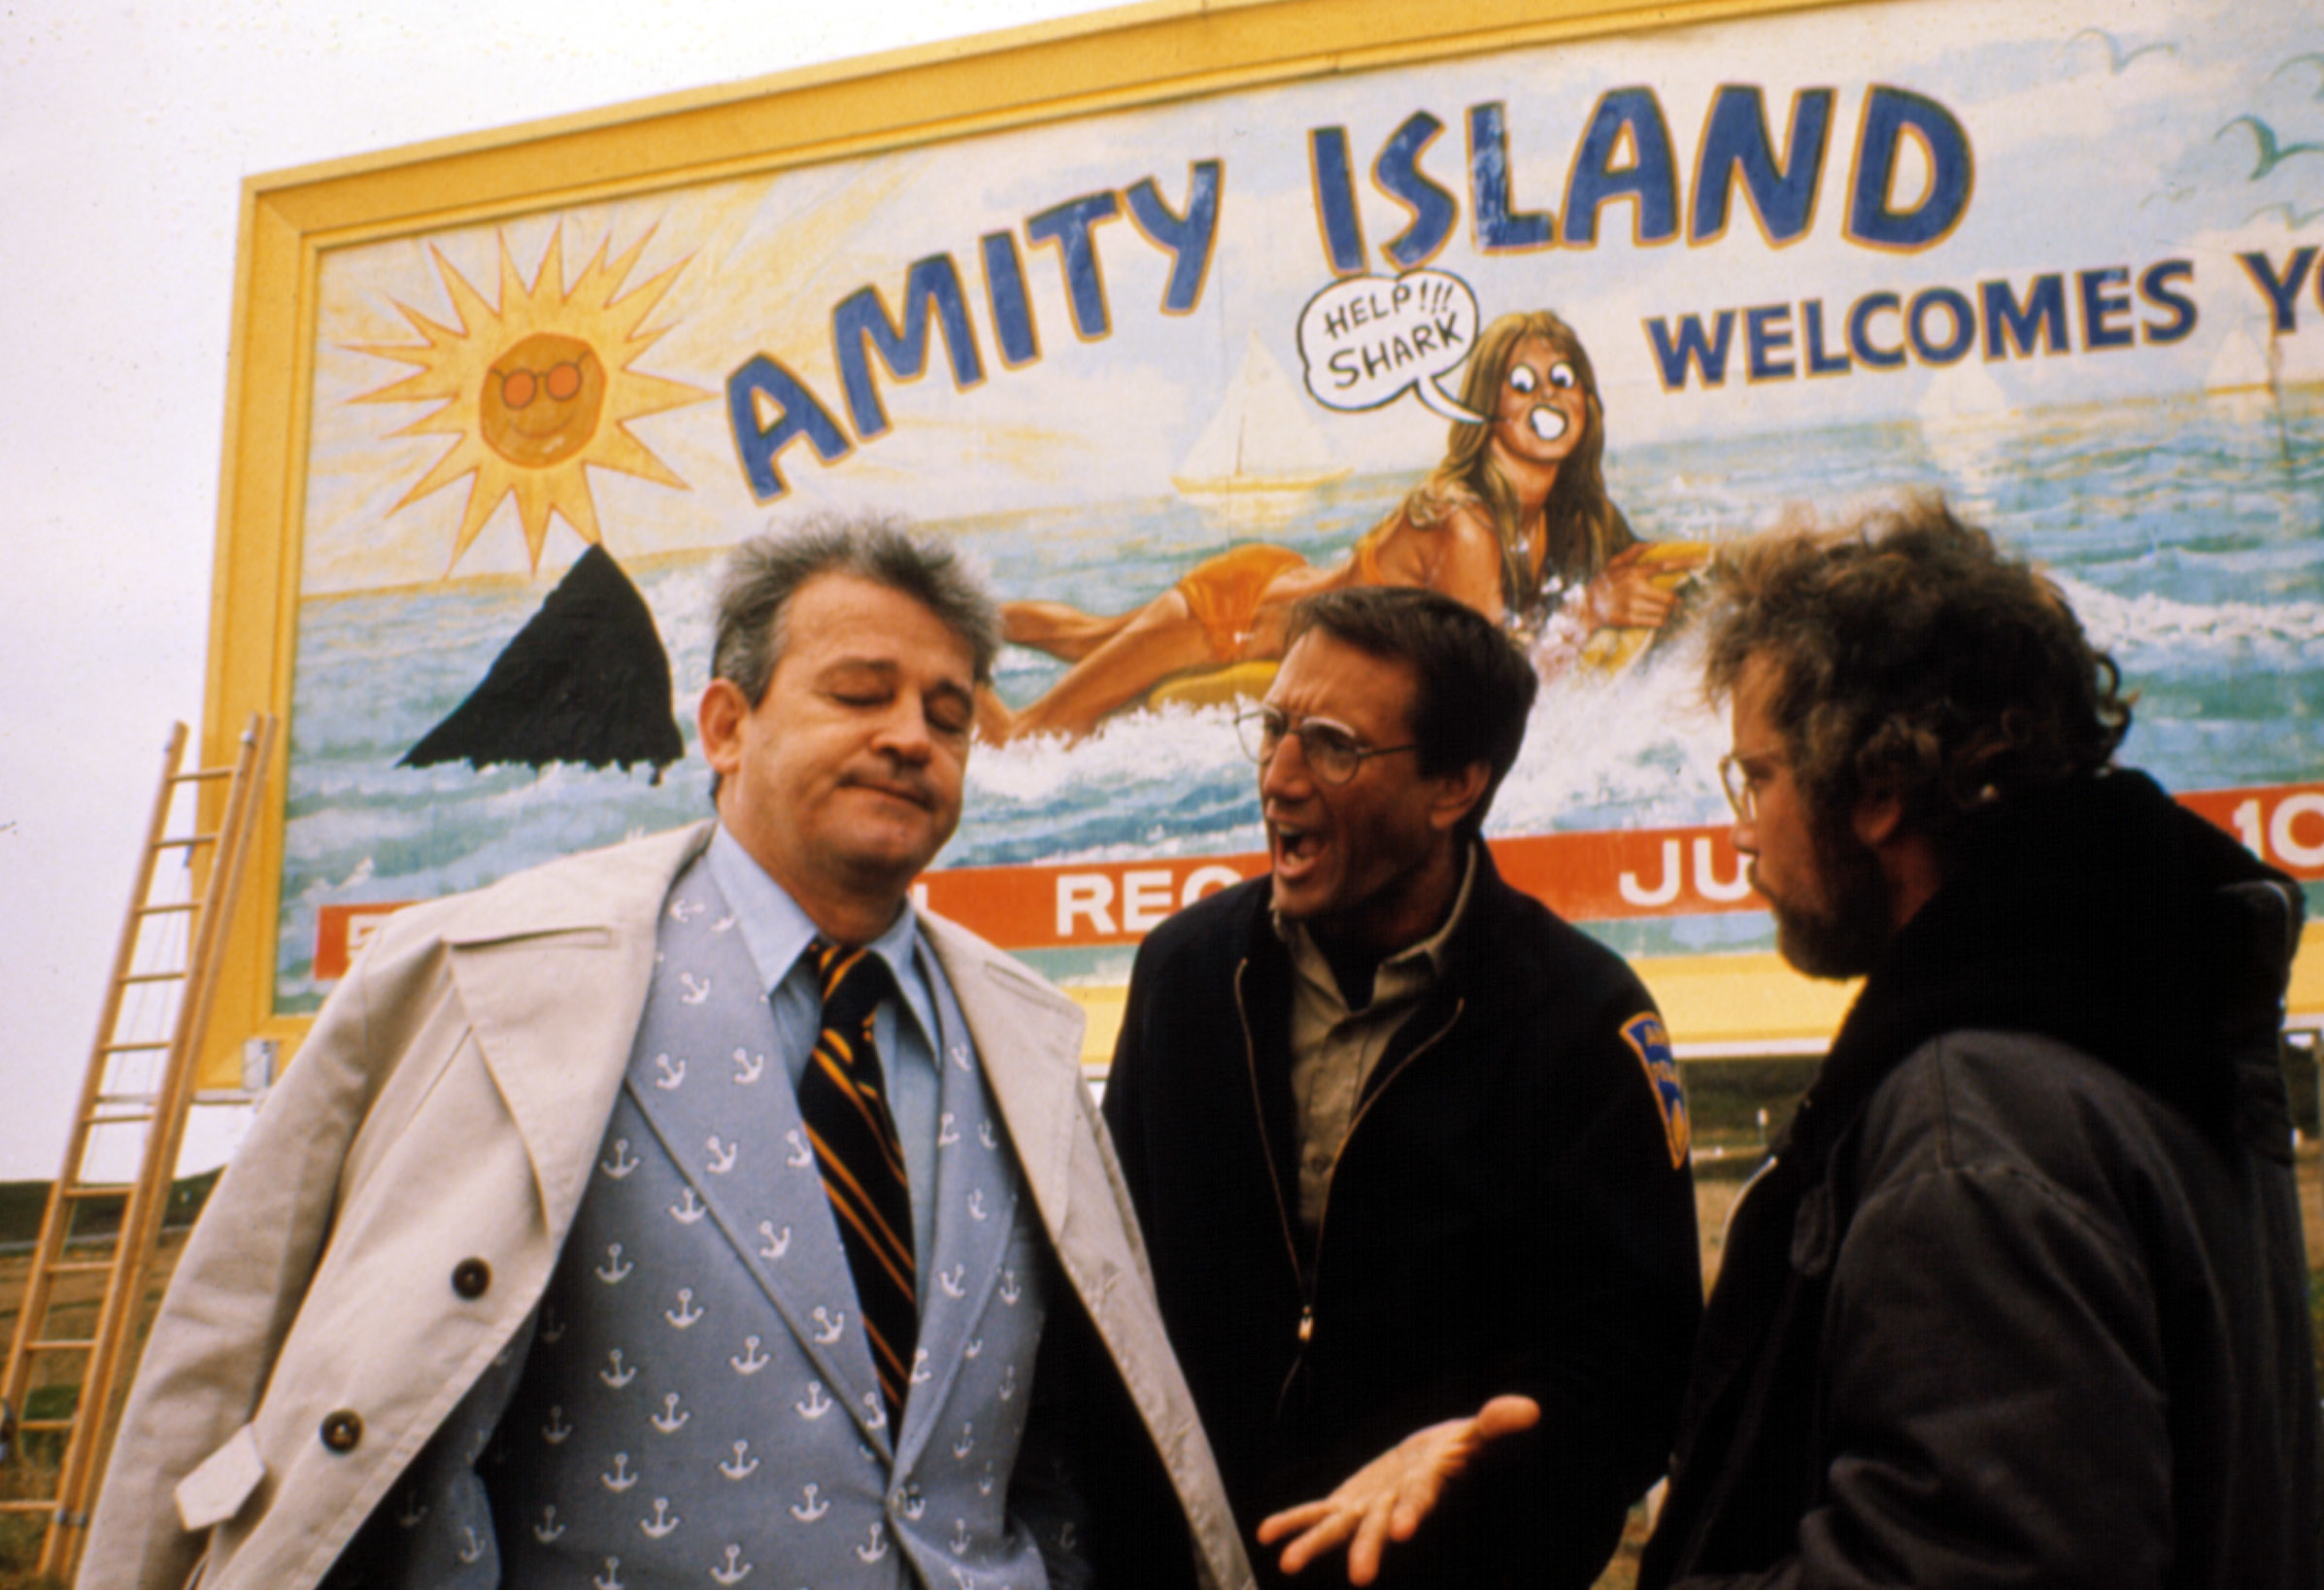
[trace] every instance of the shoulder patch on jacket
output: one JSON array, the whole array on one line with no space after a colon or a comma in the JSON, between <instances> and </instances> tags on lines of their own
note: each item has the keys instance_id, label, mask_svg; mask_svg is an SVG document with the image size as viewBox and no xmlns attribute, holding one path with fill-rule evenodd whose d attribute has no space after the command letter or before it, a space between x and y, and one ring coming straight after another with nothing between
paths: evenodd
<instances>
[{"instance_id":1,"label":"shoulder patch on jacket","mask_svg":"<svg viewBox=\"0 0 2324 1590\"><path fill-rule=\"evenodd\" d=\"M1679 1073L1665 1026L1654 1012L1647 1010L1623 1023L1619 1032L1639 1060L1663 1124L1674 1169L1687 1164L1691 1146L1691 1122Z\"/></svg>"}]
</instances>

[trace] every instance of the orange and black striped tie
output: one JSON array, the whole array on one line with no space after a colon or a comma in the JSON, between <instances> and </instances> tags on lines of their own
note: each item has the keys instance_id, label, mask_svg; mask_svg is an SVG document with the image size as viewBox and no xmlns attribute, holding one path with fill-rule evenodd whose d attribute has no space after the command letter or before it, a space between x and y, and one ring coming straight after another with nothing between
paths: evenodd
<instances>
[{"instance_id":1,"label":"orange and black striped tie","mask_svg":"<svg viewBox=\"0 0 2324 1590\"><path fill-rule=\"evenodd\" d=\"M819 978L823 1000L821 1032L797 1091L798 1102L856 1283L860 1312L891 1424L899 1427L917 1338L917 1305L913 1231L907 1173L886 1095L883 1070L873 1038L873 1014L890 982L884 963L867 949L840 947L817 937L807 952Z\"/></svg>"}]
</instances>

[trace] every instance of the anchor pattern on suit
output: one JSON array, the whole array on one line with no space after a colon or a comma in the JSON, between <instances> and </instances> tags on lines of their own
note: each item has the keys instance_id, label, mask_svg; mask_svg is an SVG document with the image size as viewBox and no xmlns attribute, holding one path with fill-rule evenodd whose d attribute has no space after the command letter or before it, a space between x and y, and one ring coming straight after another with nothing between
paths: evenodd
<instances>
[{"instance_id":1,"label":"anchor pattern on suit","mask_svg":"<svg viewBox=\"0 0 2324 1590\"><path fill-rule=\"evenodd\" d=\"M813 1155L802 1156L799 1106L782 1069L788 1037L762 998L749 950L706 864L681 877L659 927L660 959L623 1085L540 1316L556 1321L556 1340L536 1334L485 1472L505 1584L654 1590L707 1582L831 1590L973 1582L983 1590L1028 1590L1045 1576L1037 1549L1006 1513L1012 1471L1043 1316L1047 1253L957 1010L943 993L933 1045L946 1129L937 1151L934 1267L922 1271L921 1340L900 1416L884 1407L852 1274Z\"/></svg>"}]
</instances>

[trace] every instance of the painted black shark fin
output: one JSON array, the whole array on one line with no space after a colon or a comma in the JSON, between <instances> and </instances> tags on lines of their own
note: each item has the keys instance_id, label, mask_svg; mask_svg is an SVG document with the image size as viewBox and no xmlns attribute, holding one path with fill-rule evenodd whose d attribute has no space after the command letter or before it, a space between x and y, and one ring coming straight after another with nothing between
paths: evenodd
<instances>
[{"instance_id":1,"label":"painted black shark fin","mask_svg":"<svg viewBox=\"0 0 2324 1590\"><path fill-rule=\"evenodd\" d=\"M658 783L661 769L684 756L684 741L673 713L671 667L649 608L628 577L602 548L591 544L506 647L469 696L406 753L397 765L418 767L464 760L479 770L496 763L615 765L650 764Z\"/></svg>"}]
</instances>

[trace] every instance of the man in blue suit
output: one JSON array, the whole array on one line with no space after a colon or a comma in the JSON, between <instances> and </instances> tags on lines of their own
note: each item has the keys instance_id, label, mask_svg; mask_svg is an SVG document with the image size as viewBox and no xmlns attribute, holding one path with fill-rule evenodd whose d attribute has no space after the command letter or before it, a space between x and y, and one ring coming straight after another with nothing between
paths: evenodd
<instances>
[{"instance_id":1,"label":"man in blue suit","mask_svg":"<svg viewBox=\"0 0 2324 1590\"><path fill-rule=\"evenodd\" d=\"M909 902L908 888L958 824L974 698L998 644L992 603L943 551L888 526L827 526L741 548L728 570L698 727L716 781L717 822L555 863L395 917L334 994L190 1241L146 1356L96 1517L84 1583L178 1586L200 1560L205 1587L735 1584L1022 1589L1087 1582L1094 1571L1234 1588L1250 1576L1187 1390L1167 1348L1128 1200L1079 1073L1080 1013L1024 967ZM1105 1465L1076 1462L1092 1438L1115 1441Z\"/></svg>"}]
</instances>

